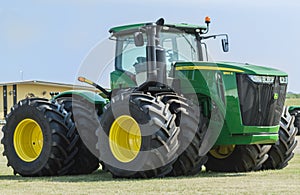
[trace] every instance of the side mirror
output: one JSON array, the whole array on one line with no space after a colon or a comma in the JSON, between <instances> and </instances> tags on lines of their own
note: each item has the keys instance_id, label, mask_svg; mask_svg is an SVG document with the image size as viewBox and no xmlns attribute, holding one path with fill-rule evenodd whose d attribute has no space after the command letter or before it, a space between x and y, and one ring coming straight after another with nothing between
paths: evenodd
<instances>
[{"instance_id":1,"label":"side mirror","mask_svg":"<svg viewBox=\"0 0 300 195\"><path fill-rule=\"evenodd\" d=\"M134 42L136 47L139 47L144 46L144 40L142 32L138 32L134 33Z\"/></svg>"},{"instance_id":2,"label":"side mirror","mask_svg":"<svg viewBox=\"0 0 300 195\"><path fill-rule=\"evenodd\" d=\"M222 41L222 47L224 52L228 52L229 50L229 43L227 38L225 39L220 40Z\"/></svg>"}]
</instances>

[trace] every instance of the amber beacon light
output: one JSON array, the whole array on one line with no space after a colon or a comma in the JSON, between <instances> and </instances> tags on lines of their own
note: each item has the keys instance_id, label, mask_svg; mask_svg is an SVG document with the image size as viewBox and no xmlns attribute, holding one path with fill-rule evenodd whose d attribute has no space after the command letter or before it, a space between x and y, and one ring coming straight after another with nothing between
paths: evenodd
<instances>
[{"instance_id":1,"label":"amber beacon light","mask_svg":"<svg viewBox=\"0 0 300 195\"><path fill-rule=\"evenodd\" d=\"M205 19L205 23L209 24L211 22L211 18L208 16L206 16Z\"/></svg>"}]
</instances>

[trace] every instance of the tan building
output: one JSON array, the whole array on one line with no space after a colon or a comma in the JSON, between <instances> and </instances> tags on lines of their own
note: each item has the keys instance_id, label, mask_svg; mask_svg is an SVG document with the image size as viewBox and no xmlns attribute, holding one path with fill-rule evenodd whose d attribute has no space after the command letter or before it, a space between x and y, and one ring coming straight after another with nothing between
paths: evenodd
<instances>
[{"instance_id":1,"label":"tan building","mask_svg":"<svg viewBox=\"0 0 300 195\"><path fill-rule=\"evenodd\" d=\"M6 115L10 112L10 108L19 101L19 100L24 99L27 97L38 97L50 99L51 97L50 93L56 93L68 90L77 89L82 89L94 91L98 91L94 88L93 88L82 86L76 86L69 84L58 83L52 82L39 81L35 80L34 80L29 81L12 82L6 83L0 83L0 122L2 122Z\"/></svg>"}]
</instances>

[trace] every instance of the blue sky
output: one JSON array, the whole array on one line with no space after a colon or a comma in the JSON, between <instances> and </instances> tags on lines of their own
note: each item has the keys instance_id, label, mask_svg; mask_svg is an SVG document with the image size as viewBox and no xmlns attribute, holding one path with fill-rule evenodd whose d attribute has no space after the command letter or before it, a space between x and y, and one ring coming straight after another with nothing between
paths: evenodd
<instances>
[{"instance_id":1,"label":"blue sky","mask_svg":"<svg viewBox=\"0 0 300 195\"><path fill-rule=\"evenodd\" d=\"M215 60L245 62L274 67L286 71L289 75L289 91L300 92L299 78L300 72L299 58L300 54L300 2L296 0L281 1L277 0L246 0L242 1L226 0L221 1L215 0L146 0L142 1L130 0L119 1L73 0L46 0L8 1L0 0L0 82L14 81L21 80L21 70L25 81L33 79L60 82L73 83L82 62L92 48L98 43L108 38L108 31L110 27L125 24L148 21L153 21L163 16L168 23L177 23L182 22L198 24L203 24L204 17L208 15L212 18L211 33L228 33L230 38L230 53L222 53L220 48L212 52Z\"/></svg>"}]
</instances>

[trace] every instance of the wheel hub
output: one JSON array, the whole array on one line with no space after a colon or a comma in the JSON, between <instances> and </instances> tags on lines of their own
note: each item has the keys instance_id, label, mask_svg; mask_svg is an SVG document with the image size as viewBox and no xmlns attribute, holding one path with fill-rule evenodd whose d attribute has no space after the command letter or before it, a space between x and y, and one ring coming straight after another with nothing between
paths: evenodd
<instances>
[{"instance_id":1,"label":"wheel hub","mask_svg":"<svg viewBox=\"0 0 300 195\"><path fill-rule=\"evenodd\" d=\"M235 149L235 145L220 145L222 146L218 146L212 149L211 149L209 153L214 157L218 159L224 159L230 156L234 150Z\"/></svg>"},{"instance_id":2,"label":"wheel hub","mask_svg":"<svg viewBox=\"0 0 300 195\"><path fill-rule=\"evenodd\" d=\"M109 136L109 144L111 151L115 158L121 162L125 162L126 163L131 161L135 159L139 152L141 148L142 137L141 134L140 128L138 124L135 120L135 119L130 116L126 115L123 115L115 119L110 129Z\"/></svg>"},{"instance_id":3,"label":"wheel hub","mask_svg":"<svg viewBox=\"0 0 300 195\"><path fill-rule=\"evenodd\" d=\"M14 133L14 144L15 150L17 154L23 161L27 162L31 162L37 159L41 153L43 146L43 135L42 130L38 123L35 121L31 119L23 119L17 126Z\"/></svg>"}]
</instances>

